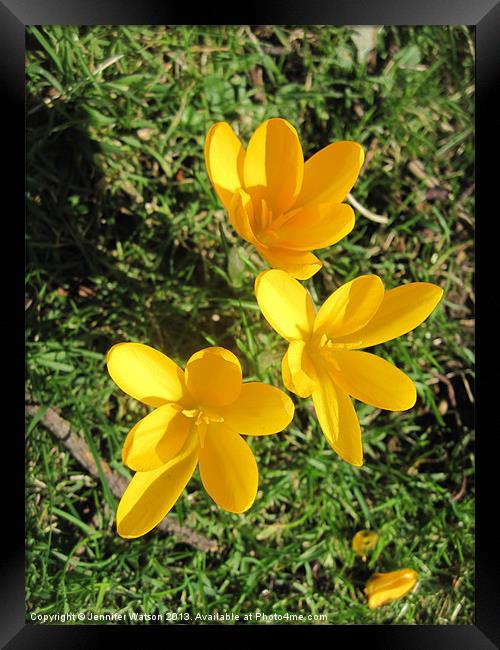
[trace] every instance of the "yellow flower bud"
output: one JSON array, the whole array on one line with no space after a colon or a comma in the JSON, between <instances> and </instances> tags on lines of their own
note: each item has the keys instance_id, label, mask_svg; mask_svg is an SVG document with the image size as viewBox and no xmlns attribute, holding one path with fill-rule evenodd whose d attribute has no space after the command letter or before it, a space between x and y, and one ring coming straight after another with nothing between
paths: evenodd
<instances>
[{"instance_id":1,"label":"yellow flower bud","mask_svg":"<svg viewBox=\"0 0 500 650\"><path fill-rule=\"evenodd\" d=\"M378 542L379 536L376 532L367 530L361 530L356 533L352 539L352 547L356 554L366 561L367 552L374 550Z\"/></svg>"}]
</instances>

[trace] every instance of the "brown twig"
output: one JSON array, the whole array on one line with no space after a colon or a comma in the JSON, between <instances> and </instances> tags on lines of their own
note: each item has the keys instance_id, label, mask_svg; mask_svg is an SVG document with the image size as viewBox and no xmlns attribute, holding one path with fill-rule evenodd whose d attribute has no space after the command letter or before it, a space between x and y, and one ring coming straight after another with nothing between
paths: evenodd
<instances>
[{"instance_id":1,"label":"brown twig","mask_svg":"<svg viewBox=\"0 0 500 650\"><path fill-rule=\"evenodd\" d=\"M460 500L464 495L466 490L467 484L467 477L463 474L462 481L459 491L455 494L450 497L450 500L455 502Z\"/></svg>"},{"instance_id":2,"label":"brown twig","mask_svg":"<svg viewBox=\"0 0 500 650\"><path fill-rule=\"evenodd\" d=\"M448 395L451 403L454 408L457 406L456 398L454 389L452 384L450 380L447 376L440 374L442 373L434 372L435 376L442 382L447 386Z\"/></svg>"},{"instance_id":3,"label":"brown twig","mask_svg":"<svg viewBox=\"0 0 500 650\"><path fill-rule=\"evenodd\" d=\"M72 431L70 423L62 418L53 408L47 408L40 421L86 470L94 478L99 479L99 473L90 449L82 437ZM219 548L216 542L179 524L170 514L158 524L157 528L166 533L172 534L182 542L186 543L204 552L215 551ZM127 486L128 482L126 478L115 472L109 467L108 463L101 459L100 463L104 476L108 483L112 493L118 498L122 496ZM31 396L27 392L26 397L27 404L26 408L28 415L36 416L43 407L31 403Z\"/></svg>"}]
</instances>

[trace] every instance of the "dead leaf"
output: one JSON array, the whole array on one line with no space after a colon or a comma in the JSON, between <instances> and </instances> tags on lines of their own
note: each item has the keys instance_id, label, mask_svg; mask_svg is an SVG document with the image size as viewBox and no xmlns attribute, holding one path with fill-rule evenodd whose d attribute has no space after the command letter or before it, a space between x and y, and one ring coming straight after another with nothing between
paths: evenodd
<instances>
[{"instance_id":1,"label":"dead leaf","mask_svg":"<svg viewBox=\"0 0 500 650\"><path fill-rule=\"evenodd\" d=\"M89 298L95 295L95 291L92 289L86 286L82 285L80 285L78 289L78 295L83 298Z\"/></svg>"},{"instance_id":2,"label":"dead leaf","mask_svg":"<svg viewBox=\"0 0 500 650\"><path fill-rule=\"evenodd\" d=\"M357 26L353 28L351 37L357 50L358 60L361 63L366 63L369 53L376 48L377 34L380 28L375 26Z\"/></svg>"},{"instance_id":3,"label":"dead leaf","mask_svg":"<svg viewBox=\"0 0 500 650\"><path fill-rule=\"evenodd\" d=\"M408 164L408 168L412 174L421 180L423 180L428 187L431 188L438 187L439 183L437 179L429 175L425 170L424 166L420 160L414 159Z\"/></svg>"},{"instance_id":4,"label":"dead leaf","mask_svg":"<svg viewBox=\"0 0 500 650\"><path fill-rule=\"evenodd\" d=\"M141 141L149 141L152 137L154 133L154 129L150 128L141 128L137 130L137 135Z\"/></svg>"},{"instance_id":5,"label":"dead leaf","mask_svg":"<svg viewBox=\"0 0 500 650\"><path fill-rule=\"evenodd\" d=\"M401 451L402 447L399 439L395 436L394 436L389 439L388 444L388 450L391 452L397 452Z\"/></svg>"},{"instance_id":6,"label":"dead leaf","mask_svg":"<svg viewBox=\"0 0 500 650\"><path fill-rule=\"evenodd\" d=\"M254 95L255 100L261 103L265 101L266 97L264 90L264 85L262 68L259 66L253 66L249 72L251 81L254 87L257 88L257 92Z\"/></svg>"},{"instance_id":7,"label":"dead leaf","mask_svg":"<svg viewBox=\"0 0 500 650\"><path fill-rule=\"evenodd\" d=\"M425 201L434 200L438 200L443 201L448 199L449 194L447 190L437 187L432 187L426 191L424 198Z\"/></svg>"}]
</instances>

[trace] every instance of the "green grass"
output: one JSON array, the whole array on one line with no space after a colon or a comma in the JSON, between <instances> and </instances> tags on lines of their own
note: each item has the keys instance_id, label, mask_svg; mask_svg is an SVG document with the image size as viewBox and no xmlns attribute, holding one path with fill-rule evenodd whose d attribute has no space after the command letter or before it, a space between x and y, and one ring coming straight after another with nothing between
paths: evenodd
<instances>
[{"instance_id":1,"label":"green grass","mask_svg":"<svg viewBox=\"0 0 500 650\"><path fill-rule=\"evenodd\" d=\"M203 489L197 472L172 511L182 523L219 542L221 552L205 554L156 532L130 542L117 537L114 526L115 500L99 481L91 479L38 422L28 420L26 441L27 615L88 611L99 613L125 612L248 613L326 614L328 623L466 624L474 621L474 469L471 389L473 376L474 47L471 29L464 27L384 27L378 32L375 52L365 57L352 29L335 27L52 27L27 29L28 254L26 313L28 386L39 405L56 407L115 470L129 477L120 455L125 434L148 409L121 393L105 373L105 351L116 342L134 340L158 347L183 366L193 352L214 342L238 353L246 376L282 386L279 368L284 344L259 314L252 290L254 276L266 265L236 236L209 183L202 158L205 131L217 120L230 121L245 142L263 119L281 115L297 127L306 157L335 139L354 139L363 145L368 157L352 194L364 207L388 217L387 225L370 221L356 211L356 229L339 244L319 252L325 268L306 284L319 303L341 284L361 273L378 273L389 288L410 281L432 281L445 288L445 297L436 312L416 331L376 349L415 379L419 398L411 411L393 414L355 403L363 426L365 465L358 470L341 461L325 442L308 401L295 398L296 416L288 430L273 437L248 440L259 462L260 480L257 501L245 515L232 515L217 508ZM417 569L420 579L417 591L379 610L369 611L362 589L371 572L407 567ZM379 531L381 541L365 566L350 549L351 538L360 527ZM430 192L431 178L437 179L440 192Z\"/></svg>"}]
</instances>

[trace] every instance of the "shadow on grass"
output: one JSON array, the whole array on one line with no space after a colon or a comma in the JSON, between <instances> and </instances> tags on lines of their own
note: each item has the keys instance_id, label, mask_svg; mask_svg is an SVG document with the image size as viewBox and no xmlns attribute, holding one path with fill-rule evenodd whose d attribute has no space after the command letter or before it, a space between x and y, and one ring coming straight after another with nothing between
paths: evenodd
<instances>
[{"instance_id":1,"label":"shadow on grass","mask_svg":"<svg viewBox=\"0 0 500 650\"><path fill-rule=\"evenodd\" d=\"M208 344L200 332L205 331L224 344L210 310L196 310L196 318L188 318L175 299L175 289L180 283L198 287L204 284L203 261L196 250L177 246L166 218L154 224L154 233L145 231L150 227L142 216L135 211L132 197L117 186L111 186L110 174L119 173L114 170L103 172L100 162L102 153L100 143L90 137L89 117L79 106L57 99L28 96L27 101L27 220L28 256L26 325L34 340L62 339L61 313L76 321L74 337L90 349L104 353L111 345L124 339L124 331L137 331L137 336L166 352L187 359L195 350ZM135 257L129 261L121 253L135 246L141 247L145 254L154 256L154 272ZM177 268L190 267L189 281L170 273L173 259ZM170 300L163 299L160 290L163 283L172 288ZM50 307L54 300L58 301L57 310ZM141 323L141 327L129 326L133 322ZM49 109L45 102L53 104Z\"/></svg>"}]
</instances>

